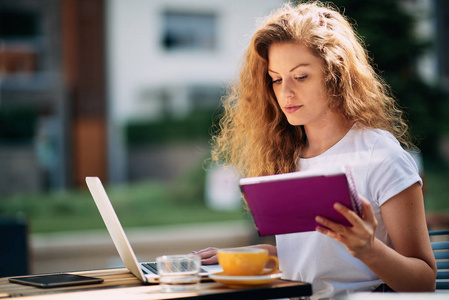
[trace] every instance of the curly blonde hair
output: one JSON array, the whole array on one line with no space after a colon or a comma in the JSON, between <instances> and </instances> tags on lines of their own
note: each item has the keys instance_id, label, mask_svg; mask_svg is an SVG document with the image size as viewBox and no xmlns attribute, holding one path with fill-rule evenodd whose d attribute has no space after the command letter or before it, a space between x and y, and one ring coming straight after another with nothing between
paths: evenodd
<instances>
[{"instance_id":1,"label":"curly blonde hair","mask_svg":"<svg viewBox=\"0 0 449 300\"><path fill-rule=\"evenodd\" d=\"M340 112L349 121L353 121L366 128L377 128L389 131L405 146L411 146L408 134L408 127L403 119L402 112L390 94L389 88L376 73L371 65L362 40L355 32L346 18L335 9L319 2L309 2L294 6L287 4L266 18L265 22L254 34L245 55L238 82L234 84L223 101L224 112L219 124L219 133L212 137L212 162L235 166L242 176L259 176L296 171L301 150L307 138L304 132L303 126L293 126L289 124L278 104L272 88L271 80L268 74L268 48L275 43L303 43L325 62L325 87L330 97L330 108Z\"/></svg>"}]
</instances>

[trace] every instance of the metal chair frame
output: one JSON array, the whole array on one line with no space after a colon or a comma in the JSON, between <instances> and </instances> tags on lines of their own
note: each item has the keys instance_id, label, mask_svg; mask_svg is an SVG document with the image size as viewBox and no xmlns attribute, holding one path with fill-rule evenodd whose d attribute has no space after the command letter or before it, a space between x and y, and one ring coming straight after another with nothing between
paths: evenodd
<instances>
[{"instance_id":1,"label":"metal chair frame","mask_svg":"<svg viewBox=\"0 0 449 300\"><path fill-rule=\"evenodd\" d=\"M437 269L436 290L449 290L449 239L445 241L437 241L431 242L432 249L437 263ZM445 235L449 237L449 230L442 230L440 231L430 231L428 236L443 236Z\"/></svg>"}]
</instances>

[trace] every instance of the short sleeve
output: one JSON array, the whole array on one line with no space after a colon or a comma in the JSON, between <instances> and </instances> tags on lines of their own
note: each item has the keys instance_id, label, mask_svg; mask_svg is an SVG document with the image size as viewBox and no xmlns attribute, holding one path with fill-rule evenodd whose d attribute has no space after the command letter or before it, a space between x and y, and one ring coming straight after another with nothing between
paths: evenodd
<instances>
[{"instance_id":1,"label":"short sleeve","mask_svg":"<svg viewBox=\"0 0 449 300\"><path fill-rule=\"evenodd\" d=\"M370 196L372 201L376 202L379 207L392 197L396 195L417 182L422 186L422 180L419 175L419 170L414 160L410 154L402 148L398 142L392 138L383 136L377 140L372 151L368 173L367 177Z\"/></svg>"}]
</instances>

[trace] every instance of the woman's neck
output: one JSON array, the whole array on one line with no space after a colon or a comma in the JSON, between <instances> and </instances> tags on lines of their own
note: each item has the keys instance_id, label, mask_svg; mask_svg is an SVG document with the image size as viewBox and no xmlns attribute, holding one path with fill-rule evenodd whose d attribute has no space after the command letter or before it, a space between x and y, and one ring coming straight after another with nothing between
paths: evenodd
<instances>
[{"instance_id":1,"label":"woman's neck","mask_svg":"<svg viewBox=\"0 0 449 300\"><path fill-rule=\"evenodd\" d=\"M331 121L329 120L321 124L305 125L304 128L307 138L306 143L302 150L301 155L302 158L309 158L317 156L325 152L337 143L346 135L353 125L354 123L353 121L349 121L341 117L337 117Z\"/></svg>"}]
</instances>

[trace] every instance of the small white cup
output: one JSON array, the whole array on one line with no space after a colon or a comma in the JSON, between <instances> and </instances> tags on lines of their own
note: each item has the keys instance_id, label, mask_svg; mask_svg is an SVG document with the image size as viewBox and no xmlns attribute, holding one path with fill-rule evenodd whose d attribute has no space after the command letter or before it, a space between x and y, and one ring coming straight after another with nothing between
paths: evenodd
<instances>
[{"instance_id":1,"label":"small white cup","mask_svg":"<svg viewBox=\"0 0 449 300\"><path fill-rule=\"evenodd\" d=\"M163 292L178 292L193 291L199 288L200 277L199 274L201 263L201 258L197 255L189 254L187 255L167 255L161 256L156 259L159 277L160 286Z\"/></svg>"}]
</instances>

